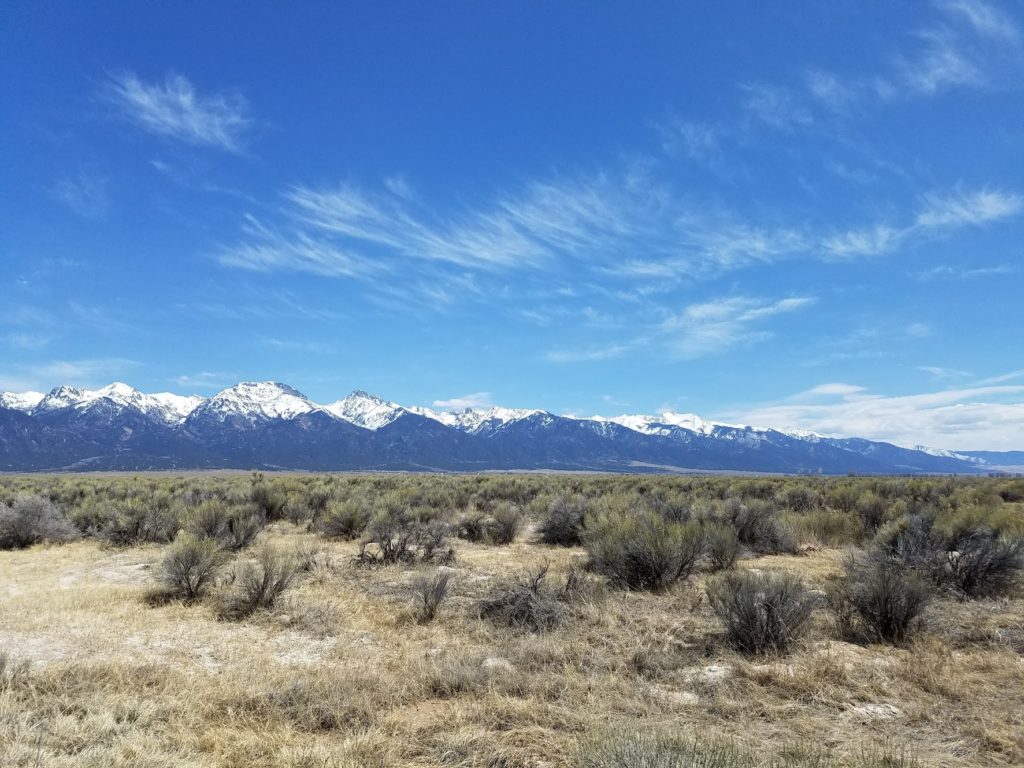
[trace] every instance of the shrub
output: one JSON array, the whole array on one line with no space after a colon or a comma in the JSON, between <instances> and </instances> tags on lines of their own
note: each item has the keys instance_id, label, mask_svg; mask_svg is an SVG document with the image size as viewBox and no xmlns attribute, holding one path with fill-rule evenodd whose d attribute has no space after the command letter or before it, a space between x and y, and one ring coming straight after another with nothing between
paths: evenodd
<instances>
[{"instance_id":1,"label":"shrub","mask_svg":"<svg viewBox=\"0 0 1024 768\"><path fill-rule=\"evenodd\" d=\"M256 506L267 521L275 521L283 518L287 502L286 496L278 490L274 488L260 477L252 483L250 499Z\"/></svg>"},{"instance_id":2,"label":"shrub","mask_svg":"<svg viewBox=\"0 0 1024 768\"><path fill-rule=\"evenodd\" d=\"M740 651L747 653L785 652L800 638L810 619L815 601L800 580L790 574L756 573L747 571L727 573L713 578L708 583L707 592L712 608L725 625L730 643Z\"/></svg>"},{"instance_id":3,"label":"shrub","mask_svg":"<svg viewBox=\"0 0 1024 768\"><path fill-rule=\"evenodd\" d=\"M545 544L561 546L579 546L582 542L586 519L586 506L584 500L580 497L557 496L551 503L544 517L538 526L540 541Z\"/></svg>"},{"instance_id":4,"label":"shrub","mask_svg":"<svg viewBox=\"0 0 1024 768\"><path fill-rule=\"evenodd\" d=\"M473 508L460 518L457 525L457 531L459 537L471 542L478 543L484 541L488 533L488 521L486 512L477 508Z\"/></svg>"},{"instance_id":5,"label":"shrub","mask_svg":"<svg viewBox=\"0 0 1024 768\"><path fill-rule=\"evenodd\" d=\"M142 499L130 499L116 503L112 508L104 511L95 522L96 527L95 532L98 536L114 546L129 546L143 542L164 543L172 541L178 532L180 521L178 510L169 506L152 504Z\"/></svg>"},{"instance_id":6,"label":"shrub","mask_svg":"<svg viewBox=\"0 0 1024 768\"><path fill-rule=\"evenodd\" d=\"M213 584L222 565L222 557L216 543L211 539L198 537L190 533L183 533L171 544L160 565L159 579L169 596L191 601L199 599L209 586Z\"/></svg>"},{"instance_id":7,"label":"shrub","mask_svg":"<svg viewBox=\"0 0 1024 768\"><path fill-rule=\"evenodd\" d=\"M406 512L390 510L380 513L370 522L355 560L363 565L429 562L449 563L454 559L454 551L447 547L448 526L442 520L419 521L411 518Z\"/></svg>"},{"instance_id":8,"label":"shrub","mask_svg":"<svg viewBox=\"0 0 1024 768\"><path fill-rule=\"evenodd\" d=\"M714 569L719 570L732 568L735 564L739 554L739 542L735 533L730 527L723 525L711 525L706 528L704 532L705 547L708 559Z\"/></svg>"},{"instance_id":9,"label":"shrub","mask_svg":"<svg viewBox=\"0 0 1024 768\"><path fill-rule=\"evenodd\" d=\"M64 542L78 537L78 530L53 503L40 496L19 496L9 505L0 505L0 549L4 550L19 549L45 542L52 543Z\"/></svg>"},{"instance_id":10,"label":"shrub","mask_svg":"<svg viewBox=\"0 0 1024 768\"><path fill-rule=\"evenodd\" d=\"M195 536L208 538L216 542L221 548L231 551L238 551L252 544L265 525L265 520L259 508L253 504L230 507L222 500L211 500L202 503L190 512L186 520L185 528Z\"/></svg>"},{"instance_id":11,"label":"shrub","mask_svg":"<svg viewBox=\"0 0 1024 768\"><path fill-rule=\"evenodd\" d=\"M479 615L498 625L538 632L548 631L560 625L564 619L568 602L574 594L575 580L571 575L561 591L552 587L547 583L548 564L516 580L500 585L481 601L478 607Z\"/></svg>"},{"instance_id":12,"label":"shrub","mask_svg":"<svg viewBox=\"0 0 1024 768\"><path fill-rule=\"evenodd\" d=\"M330 538L349 540L357 539L363 534L371 518L372 514L368 506L360 501L347 500L342 502L336 502L329 504L326 510L318 520L317 527L322 534Z\"/></svg>"},{"instance_id":13,"label":"shrub","mask_svg":"<svg viewBox=\"0 0 1024 768\"><path fill-rule=\"evenodd\" d=\"M587 532L585 543L591 558L592 567L616 585L631 589L660 590L690 575L703 551L703 535L697 523L672 522L654 512L642 510L635 513L611 512L596 517Z\"/></svg>"},{"instance_id":14,"label":"shrub","mask_svg":"<svg viewBox=\"0 0 1024 768\"><path fill-rule=\"evenodd\" d=\"M740 542L755 552L765 553L794 552L796 547L791 534L781 524L771 502L755 499L742 502L738 499L733 498L726 501L724 509L725 519L733 528Z\"/></svg>"},{"instance_id":15,"label":"shrub","mask_svg":"<svg viewBox=\"0 0 1024 768\"><path fill-rule=\"evenodd\" d=\"M495 545L507 545L512 543L522 530L524 523L524 516L520 507L509 502L503 502L496 505L492 514L492 519L489 528L489 540Z\"/></svg>"},{"instance_id":16,"label":"shrub","mask_svg":"<svg viewBox=\"0 0 1024 768\"><path fill-rule=\"evenodd\" d=\"M221 612L224 617L232 619L242 619L259 610L270 610L278 599L292 584L298 574L299 564L294 554L282 550L269 545L265 545L256 551L254 560L242 564L233 575L233 589L226 597L222 606Z\"/></svg>"},{"instance_id":17,"label":"shrub","mask_svg":"<svg viewBox=\"0 0 1024 768\"><path fill-rule=\"evenodd\" d=\"M858 498L855 505L855 511L862 521L865 534L870 536L875 534L885 521L888 509L885 500L872 491L864 491Z\"/></svg>"},{"instance_id":18,"label":"shrub","mask_svg":"<svg viewBox=\"0 0 1024 768\"><path fill-rule=\"evenodd\" d=\"M967 597L975 598L996 596L1010 591L1017 583L1024 564L1024 541L999 536L991 530L978 530L961 537L955 542L947 557L949 579L954 588Z\"/></svg>"},{"instance_id":19,"label":"shrub","mask_svg":"<svg viewBox=\"0 0 1024 768\"><path fill-rule=\"evenodd\" d=\"M879 552L894 559L904 566L941 583L945 557L945 546L942 536L934 529L934 521L931 517L915 514L882 529L876 538L876 546Z\"/></svg>"},{"instance_id":20,"label":"shrub","mask_svg":"<svg viewBox=\"0 0 1024 768\"><path fill-rule=\"evenodd\" d=\"M431 621L436 617L439 607L449 593L452 575L449 570L440 570L430 577L420 576L414 581L413 585L419 620L424 623Z\"/></svg>"},{"instance_id":21,"label":"shrub","mask_svg":"<svg viewBox=\"0 0 1024 768\"><path fill-rule=\"evenodd\" d=\"M931 591L921 576L900 563L883 555L877 554L863 558L850 557L844 565L845 576L829 589L829 601L838 618L841 631L852 638L900 644L906 641L920 626L920 617L930 600Z\"/></svg>"}]
</instances>

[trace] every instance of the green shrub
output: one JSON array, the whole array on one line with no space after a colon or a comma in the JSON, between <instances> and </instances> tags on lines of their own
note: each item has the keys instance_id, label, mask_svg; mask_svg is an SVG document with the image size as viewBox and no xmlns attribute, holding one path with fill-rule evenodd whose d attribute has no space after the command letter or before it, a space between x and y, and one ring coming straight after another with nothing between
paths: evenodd
<instances>
[{"instance_id":1,"label":"green shrub","mask_svg":"<svg viewBox=\"0 0 1024 768\"><path fill-rule=\"evenodd\" d=\"M962 595L972 598L992 597L1008 593L1017 585L1024 566L1024 541L1000 536L990 530L977 530L962 536L951 543L951 549L947 557L947 572L950 583Z\"/></svg>"},{"instance_id":2,"label":"green shrub","mask_svg":"<svg viewBox=\"0 0 1024 768\"><path fill-rule=\"evenodd\" d=\"M570 497L562 495L555 498L551 503L545 515L538 525L537 529L541 543L559 546L577 546L582 544L587 512L586 504L582 497Z\"/></svg>"},{"instance_id":3,"label":"green shrub","mask_svg":"<svg viewBox=\"0 0 1024 768\"><path fill-rule=\"evenodd\" d=\"M168 543L174 539L180 527L180 511L168 505L154 504L145 499L133 498L116 503L98 518L95 534L114 546L130 546L141 543Z\"/></svg>"},{"instance_id":4,"label":"green shrub","mask_svg":"<svg viewBox=\"0 0 1024 768\"><path fill-rule=\"evenodd\" d=\"M634 513L622 512L608 512L594 517L587 531L585 541L593 569L605 576L614 584L631 589L660 590L688 577L703 552L703 537L699 524L673 522L652 511L642 510Z\"/></svg>"},{"instance_id":5,"label":"green shrub","mask_svg":"<svg viewBox=\"0 0 1024 768\"><path fill-rule=\"evenodd\" d=\"M221 608L221 615L227 618L237 620L247 617L257 611L271 609L281 595L292 585L298 574L300 565L294 554L269 545L265 545L256 550L253 560L244 562L235 569L232 578L232 589L225 595Z\"/></svg>"},{"instance_id":6,"label":"green shrub","mask_svg":"<svg viewBox=\"0 0 1024 768\"><path fill-rule=\"evenodd\" d=\"M413 518L405 511L390 510L378 514L368 525L356 558L357 563L364 565L427 562L450 563L454 558L454 550L447 546L448 525L440 520L419 521Z\"/></svg>"},{"instance_id":7,"label":"green shrub","mask_svg":"<svg viewBox=\"0 0 1024 768\"><path fill-rule=\"evenodd\" d=\"M772 652L785 652L800 638L808 623L816 602L802 582L791 574L759 573L740 571L718 575L708 581L707 592L711 607L725 625L730 643L741 652L761 654Z\"/></svg>"},{"instance_id":8,"label":"green shrub","mask_svg":"<svg viewBox=\"0 0 1024 768\"><path fill-rule=\"evenodd\" d=\"M212 539L198 537L190 533L183 533L171 544L160 564L158 578L169 596L191 601L199 598L214 583L223 563L220 551Z\"/></svg>"},{"instance_id":9,"label":"green shrub","mask_svg":"<svg viewBox=\"0 0 1024 768\"><path fill-rule=\"evenodd\" d=\"M330 502L317 523L317 528L324 535L330 538L349 540L357 539L363 534L372 516L369 506L361 501L350 500L339 502Z\"/></svg>"},{"instance_id":10,"label":"green shrub","mask_svg":"<svg viewBox=\"0 0 1024 768\"><path fill-rule=\"evenodd\" d=\"M267 521L274 521L283 519L287 501L286 495L261 478L253 482L250 493L250 499L256 506Z\"/></svg>"},{"instance_id":11,"label":"green shrub","mask_svg":"<svg viewBox=\"0 0 1024 768\"><path fill-rule=\"evenodd\" d=\"M863 557L850 556L844 566L844 576L830 587L828 595L829 601L837 616L841 632L852 639L899 644L906 642L920 627L922 614L931 600L931 589L921 576L901 563L882 554Z\"/></svg>"},{"instance_id":12,"label":"green shrub","mask_svg":"<svg viewBox=\"0 0 1024 768\"><path fill-rule=\"evenodd\" d=\"M9 504L0 505L0 550L22 549L40 543L61 543L74 539L79 535L77 529L53 503L43 497L37 496L18 496Z\"/></svg>"},{"instance_id":13,"label":"green shrub","mask_svg":"<svg viewBox=\"0 0 1024 768\"><path fill-rule=\"evenodd\" d=\"M525 520L521 507L509 502L500 502L494 507L488 533L488 537L491 543L498 545L507 545L512 543L517 537L523 528Z\"/></svg>"},{"instance_id":14,"label":"green shrub","mask_svg":"<svg viewBox=\"0 0 1024 768\"><path fill-rule=\"evenodd\" d=\"M705 547L708 559L714 569L719 570L728 569L734 566L739 554L739 540L731 527L719 524L714 524L705 528L704 533Z\"/></svg>"},{"instance_id":15,"label":"green shrub","mask_svg":"<svg viewBox=\"0 0 1024 768\"><path fill-rule=\"evenodd\" d=\"M771 501L752 499L742 502L738 499L733 498L726 501L723 511L725 519L733 528L740 542L755 552L765 553L796 552L796 546L791 533L783 527Z\"/></svg>"},{"instance_id":16,"label":"green shrub","mask_svg":"<svg viewBox=\"0 0 1024 768\"><path fill-rule=\"evenodd\" d=\"M259 508L253 504L230 506L222 500L210 500L202 503L189 512L186 518L185 527L192 535L208 538L216 542L221 548L231 551L238 551L252 544L265 525L265 520Z\"/></svg>"}]
</instances>

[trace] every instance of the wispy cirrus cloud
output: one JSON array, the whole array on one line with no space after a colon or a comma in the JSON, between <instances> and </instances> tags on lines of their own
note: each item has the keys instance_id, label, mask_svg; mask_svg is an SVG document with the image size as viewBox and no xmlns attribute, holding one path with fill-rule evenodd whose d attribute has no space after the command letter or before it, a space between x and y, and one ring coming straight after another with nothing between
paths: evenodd
<instances>
[{"instance_id":1,"label":"wispy cirrus cloud","mask_svg":"<svg viewBox=\"0 0 1024 768\"><path fill-rule=\"evenodd\" d=\"M105 217L109 209L108 181L104 177L94 172L81 171L59 179L50 190L51 197L65 205L81 217L93 220L99 220Z\"/></svg>"},{"instance_id":2,"label":"wispy cirrus cloud","mask_svg":"<svg viewBox=\"0 0 1024 768\"><path fill-rule=\"evenodd\" d=\"M246 100L238 93L199 94L187 78L171 73L161 82L146 82L133 73L128 72L110 77L102 92L104 98L118 109L124 117L150 133L183 141L191 144L217 147L233 152L241 151L244 138L253 126Z\"/></svg>"},{"instance_id":3,"label":"wispy cirrus cloud","mask_svg":"<svg viewBox=\"0 0 1024 768\"><path fill-rule=\"evenodd\" d=\"M1013 274L1019 271L1017 267L1005 264L982 267L964 267L948 265L940 265L914 273L916 279L924 281L949 279L954 280L960 280Z\"/></svg>"},{"instance_id":4,"label":"wispy cirrus cloud","mask_svg":"<svg viewBox=\"0 0 1024 768\"><path fill-rule=\"evenodd\" d=\"M978 227L1024 213L1024 197L1014 192L992 189L970 190L959 190L947 195L932 194L925 196L919 210L910 223L902 225L879 223L866 228L852 229L826 236L821 244L826 253L838 258L874 256L894 251L911 240L955 231L967 227Z\"/></svg>"},{"instance_id":5,"label":"wispy cirrus cloud","mask_svg":"<svg viewBox=\"0 0 1024 768\"><path fill-rule=\"evenodd\" d=\"M817 300L812 297L794 297L777 300L768 300L743 296L736 296L713 301L691 304L678 313L667 318L662 324L660 330L666 340L667 347L678 357L684 359L693 359L723 352L735 346L761 341L771 337L772 332L760 326L763 321L774 316L794 312L811 305Z\"/></svg>"},{"instance_id":6,"label":"wispy cirrus cloud","mask_svg":"<svg viewBox=\"0 0 1024 768\"><path fill-rule=\"evenodd\" d=\"M548 362L557 363L578 363L603 361L618 358L640 345L639 341L627 343L615 343L605 346L582 349L567 349L551 350L545 353L545 358Z\"/></svg>"}]
</instances>

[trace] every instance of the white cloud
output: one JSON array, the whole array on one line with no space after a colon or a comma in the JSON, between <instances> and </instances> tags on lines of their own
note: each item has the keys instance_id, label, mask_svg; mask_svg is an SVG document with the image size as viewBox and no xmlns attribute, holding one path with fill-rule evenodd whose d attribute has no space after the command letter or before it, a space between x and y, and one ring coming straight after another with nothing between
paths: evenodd
<instances>
[{"instance_id":1,"label":"white cloud","mask_svg":"<svg viewBox=\"0 0 1024 768\"><path fill-rule=\"evenodd\" d=\"M169 380L181 387L208 390L219 390L236 382L237 378L233 375L221 372L214 372L204 371L191 374L185 374L174 377Z\"/></svg>"},{"instance_id":2,"label":"white cloud","mask_svg":"<svg viewBox=\"0 0 1024 768\"><path fill-rule=\"evenodd\" d=\"M978 35L1003 40L1016 41L1020 38L1019 30L1011 18L993 4L977 0L945 0L937 4L949 14L962 16Z\"/></svg>"},{"instance_id":3,"label":"white cloud","mask_svg":"<svg viewBox=\"0 0 1024 768\"><path fill-rule=\"evenodd\" d=\"M0 377L0 390L26 390L47 391L56 386L65 385L87 388L103 386L115 380L123 378L126 373L139 368L140 362L123 358L94 358L73 360L55 360L42 363L9 366Z\"/></svg>"},{"instance_id":4,"label":"white cloud","mask_svg":"<svg viewBox=\"0 0 1024 768\"><path fill-rule=\"evenodd\" d=\"M815 386L802 394L809 395L839 395L841 396L854 395L865 391L865 387L838 382L834 382Z\"/></svg>"},{"instance_id":5,"label":"white cloud","mask_svg":"<svg viewBox=\"0 0 1024 768\"><path fill-rule=\"evenodd\" d=\"M1013 274L1017 272L1018 268L1014 266L1005 264L988 267L956 267L948 265L940 265L915 273L914 277L920 280L952 279L959 280L993 276Z\"/></svg>"},{"instance_id":6,"label":"white cloud","mask_svg":"<svg viewBox=\"0 0 1024 768\"><path fill-rule=\"evenodd\" d=\"M544 355L547 361L555 363L573 363L602 361L617 358L634 348L637 343L629 343L625 344L612 344L604 347L592 348L581 350L550 350Z\"/></svg>"},{"instance_id":7,"label":"white cloud","mask_svg":"<svg viewBox=\"0 0 1024 768\"><path fill-rule=\"evenodd\" d=\"M240 151L243 137L253 125L244 97L234 93L204 95L198 94L190 81L179 75L169 74L163 82L148 83L141 80L132 72L111 77L104 91L106 98L117 106L129 120L154 134L175 138L196 145L216 146L234 152Z\"/></svg>"},{"instance_id":8,"label":"white cloud","mask_svg":"<svg viewBox=\"0 0 1024 768\"><path fill-rule=\"evenodd\" d=\"M683 359L693 359L722 352L734 346L770 338L771 332L757 327L760 322L770 317L799 310L814 303L816 299L808 297L787 298L774 301L739 296L690 305L681 312L668 318L662 323L661 330L672 353Z\"/></svg>"},{"instance_id":9,"label":"white cloud","mask_svg":"<svg viewBox=\"0 0 1024 768\"><path fill-rule=\"evenodd\" d=\"M1003 190L981 189L971 191L957 190L951 194L941 195L933 193L925 196L912 222L901 227L884 224L832 234L822 239L821 246L825 252L835 257L873 256L891 252L912 240L945 233L972 226L977 227L1018 215L1024 210L1024 197L1016 193Z\"/></svg>"},{"instance_id":10,"label":"white cloud","mask_svg":"<svg viewBox=\"0 0 1024 768\"><path fill-rule=\"evenodd\" d=\"M934 378L940 380L954 378L962 378L971 376L971 372L939 366L916 366L917 370L920 370L929 374Z\"/></svg>"},{"instance_id":11,"label":"white cloud","mask_svg":"<svg viewBox=\"0 0 1024 768\"><path fill-rule=\"evenodd\" d=\"M97 220L104 218L109 208L108 183L103 177L93 173L81 172L59 179L51 190L51 196L66 205L73 211L84 218Z\"/></svg>"},{"instance_id":12,"label":"white cloud","mask_svg":"<svg viewBox=\"0 0 1024 768\"><path fill-rule=\"evenodd\" d=\"M982 386L903 396L872 395L867 392L838 394L839 401L822 402L818 399L797 396L781 403L727 412L722 418L768 427L804 429L835 437L857 436L911 447L919 445L958 450L1024 450L1024 385L1018 386Z\"/></svg>"},{"instance_id":13,"label":"white cloud","mask_svg":"<svg viewBox=\"0 0 1024 768\"><path fill-rule=\"evenodd\" d=\"M492 406L492 396L490 392L477 392L445 400L436 400L432 403L434 407L458 410L468 408L486 408Z\"/></svg>"}]
</instances>

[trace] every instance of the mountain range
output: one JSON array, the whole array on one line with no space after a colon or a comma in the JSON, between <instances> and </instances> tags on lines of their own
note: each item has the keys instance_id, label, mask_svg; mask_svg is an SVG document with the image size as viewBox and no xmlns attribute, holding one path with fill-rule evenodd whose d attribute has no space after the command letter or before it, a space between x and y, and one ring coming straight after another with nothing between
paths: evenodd
<instances>
[{"instance_id":1,"label":"mountain range","mask_svg":"<svg viewBox=\"0 0 1024 768\"><path fill-rule=\"evenodd\" d=\"M0 393L0 471L70 471L191 469L372 470L474 471L491 470L698 471L913 474L932 473L977 474L1024 466L1024 452L955 452L920 447L912 449L859 438L832 438L813 433L724 424L681 413L582 418L556 415L545 411L495 407L444 411L402 406L360 390L327 405L316 404L291 386L276 382L242 382L208 398L161 393L149 395L120 382L93 391L61 386L48 392Z\"/></svg>"}]
</instances>

